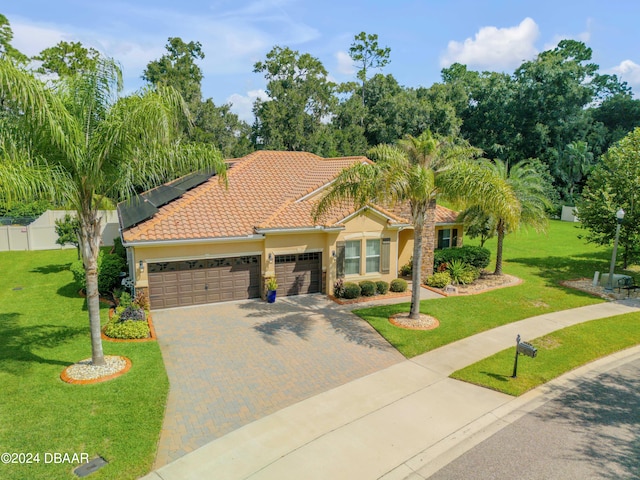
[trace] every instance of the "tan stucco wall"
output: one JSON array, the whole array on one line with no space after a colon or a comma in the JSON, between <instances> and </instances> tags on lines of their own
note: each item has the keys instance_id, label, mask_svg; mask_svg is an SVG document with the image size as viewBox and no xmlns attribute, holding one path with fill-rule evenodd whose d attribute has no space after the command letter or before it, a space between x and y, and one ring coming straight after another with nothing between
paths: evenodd
<instances>
[{"instance_id":1,"label":"tan stucco wall","mask_svg":"<svg viewBox=\"0 0 640 480\"><path fill-rule=\"evenodd\" d=\"M404 265L408 263L413 255L413 247L414 243L413 239L414 235L414 231L411 227L411 229L405 229L399 232L398 249L398 270Z\"/></svg>"},{"instance_id":2,"label":"tan stucco wall","mask_svg":"<svg viewBox=\"0 0 640 480\"><path fill-rule=\"evenodd\" d=\"M267 233L263 240L205 243L162 246L148 246L138 245L133 247L133 257L137 282L135 287L142 288L147 287L148 281L146 262L175 261L189 259L212 258L228 256L251 255L261 255L262 262L261 269L263 278L275 275L275 264L273 260L276 255L312 252L321 252L324 283L323 291L332 293L336 277L336 259L333 255L336 250L336 241L361 240L361 272L365 271L366 260L365 256L366 246L365 239L390 238L390 274L377 273L346 276L345 280L357 282L365 279L374 281L381 280L389 282L397 277L398 267L403 264L398 262L398 229L388 229L387 219L374 212L368 211L360 215L352 218L345 222L344 231L297 233L293 232L279 233ZM139 271L139 260L145 263L144 272ZM409 231L405 232L410 238L413 233ZM269 254L273 255L269 262Z\"/></svg>"},{"instance_id":3,"label":"tan stucco wall","mask_svg":"<svg viewBox=\"0 0 640 480\"><path fill-rule=\"evenodd\" d=\"M351 219L345 223L345 230L340 233L336 241L348 241L359 240L362 242L361 247L361 254L360 275L349 275L345 276L344 281L357 282L364 280L369 280L376 281L381 280L389 282L397 277L398 265L398 229L389 229L387 219L369 210L364 213ZM390 238L390 268L388 274L376 273L365 274L366 260L366 239L381 239L384 238ZM334 269L329 280L330 285L329 292L333 292L333 285L336 280L336 273Z\"/></svg>"},{"instance_id":4,"label":"tan stucco wall","mask_svg":"<svg viewBox=\"0 0 640 480\"><path fill-rule=\"evenodd\" d=\"M217 258L228 256L251 255L263 255L264 247L264 241L261 240L257 241L215 242L209 243L161 246L134 246L134 261L137 287L146 287L148 280L147 274L148 270L145 265L144 273L139 271L139 261L154 263L160 261L173 261L190 259Z\"/></svg>"}]
</instances>

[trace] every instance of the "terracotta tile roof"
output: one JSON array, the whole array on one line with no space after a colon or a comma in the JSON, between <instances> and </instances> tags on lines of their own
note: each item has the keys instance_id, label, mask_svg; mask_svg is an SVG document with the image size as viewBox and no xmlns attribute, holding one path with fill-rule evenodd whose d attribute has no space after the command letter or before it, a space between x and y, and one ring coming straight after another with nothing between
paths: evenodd
<instances>
[{"instance_id":1,"label":"terracotta tile roof","mask_svg":"<svg viewBox=\"0 0 640 480\"><path fill-rule=\"evenodd\" d=\"M341 220L355 212L352 204L344 203L335 207L315 224L310 214L319 196L314 193L326 185L343 169L357 162L370 162L366 157L346 157L325 159L311 153L299 152L259 151L233 161L233 165L228 172L228 189L216 176L159 209L158 213L146 221L123 232L125 242L236 237L247 236L256 233L256 229L293 228L310 228L319 224L325 226L337 225ZM409 223L406 218L394 212L375 207L390 218L391 223Z\"/></svg>"},{"instance_id":2,"label":"terracotta tile roof","mask_svg":"<svg viewBox=\"0 0 640 480\"><path fill-rule=\"evenodd\" d=\"M439 205L436 206L435 218L436 224L441 223L458 223L458 217L459 213L455 211Z\"/></svg>"}]
</instances>

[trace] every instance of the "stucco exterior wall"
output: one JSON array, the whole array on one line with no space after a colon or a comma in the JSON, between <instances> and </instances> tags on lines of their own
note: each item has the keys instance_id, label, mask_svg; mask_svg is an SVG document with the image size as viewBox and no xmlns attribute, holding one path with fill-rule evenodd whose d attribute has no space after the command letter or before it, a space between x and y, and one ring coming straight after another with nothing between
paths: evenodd
<instances>
[{"instance_id":1,"label":"stucco exterior wall","mask_svg":"<svg viewBox=\"0 0 640 480\"><path fill-rule=\"evenodd\" d=\"M345 228L341 231L323 231L298 233L294 232L281 232L265 233L263 239L221 242L173 244L169 245L135 245L131 247L132 264L137 288L146 288L148 284L148 269L145 264L155 262L248 255L261 255L261 273L263 278L275 275L275 255L322 252L323 291L332 293L334 284L337 279L336 251L338 242L361 240L360 274L346 275L345 281L382 280L389 282L397 277L400 266L408 262L412 254L413 244L413 232L410 228L400 232L397 228L389 228L387 219L373 211L368 210L363 213L353 217L344 222ZM389 273L366 273L366 239L390 239ZM140 271L140 261L145 267Z\"/></svg>"},{"instance_id":2,"label":"stucco exterior wall","mask_svg":"<svg viewBox=\"0 0 640 480\"><path fill-rule=\"evenodd\" d=\"M366 212L350 219L345 224L345 230L340 233L335 241L348 241L361 240L360 275L349 274L344 277L344 281L357 282L364 280L378 281L381 280L389 282L397 277L398 267L398 229L389 229L387 219L368 209ZM373 273L366 273L366 239L382 239L384 238L390 238L390 268L388 274L383 274L379 272ZM332 276L329 280L330 285L329 292L333 292L333 285L336 280L335 270Z\"/></svg>"},{"instance_id":3,"label":"stucco exterior wall","mask_svg":"<svg viewBox=\"0 0 640 480\"><path fill-rule=\"evenodd\" d=\"M197 243L177 245L164 245L148 246L136 245L132 247L133 251L133 262L137 288L148 287L148 281L146 263L152 263L160 261L174 261L191 259L214 258L219 258L229 256L254 255L263 255L264 249L264 240L252 241L217 242L207 243ZM139 263L142 260L145 265L144 271L140 271Z\"/></svg>"}]
</instances>

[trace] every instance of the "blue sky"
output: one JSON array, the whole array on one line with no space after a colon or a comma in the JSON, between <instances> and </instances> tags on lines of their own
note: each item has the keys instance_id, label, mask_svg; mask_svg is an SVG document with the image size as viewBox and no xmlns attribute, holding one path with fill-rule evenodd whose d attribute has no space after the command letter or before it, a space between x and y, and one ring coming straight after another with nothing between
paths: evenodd
<instances>
[{"instance_id":1,"label":"blue sky","mask_svg":"<svg viewBox=\"0 0 640 480\"><path fill-rule=\"evenodd\" d=\"M534 58L537 53L554 47L561 38L581 40L594 50L593 61L601 66L601 72L618 74L640 93L640 30L636 27L640 14L640 3L636 0L582 1L560 0L517 1L497 0L412 0L381 1L377 0L201 0L195 1L139 0L134 2L83 0L21 0L4 3L0 10L9 20L14 33L14 46L31 56L60 41L79 41L115 58L123 65L126 91L132 91L144 84L140 78L147 63L164 55L167 38L175 35L186 41L201 41L206 58L199 63L204 73L203 96L212 98L216 104L233 103L233 111L250 121L252 100L264 95L265 81L261 74L253 73L253 66L276 44L318 57L324 63L333 81L355 80L355 71L347 53L355 35L362 31L379 34L379 45L391 47L390 63L383 72L393 74L401 84L409 87L428 86L440 80L440 70L455 61L467 64L472 69L512 72L522 61Z\"/></svg>"}]
</instances>

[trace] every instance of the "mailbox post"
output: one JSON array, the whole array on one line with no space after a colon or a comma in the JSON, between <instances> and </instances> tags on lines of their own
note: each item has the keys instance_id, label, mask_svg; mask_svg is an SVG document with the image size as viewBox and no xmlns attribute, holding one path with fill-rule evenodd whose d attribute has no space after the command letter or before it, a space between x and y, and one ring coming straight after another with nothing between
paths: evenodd
<instances>
[{"instance_id":1,"label":"mailbox post","mask_svg":"<svg viewBox=\"0 0 640 480\"><path fill-rule=\"evenodd\" d=\"M537 350L534 346L529 343L525 342L521 342L521 337L518 333L516 340L516 350L512 378L517 378L518 355L522 354L534 358L537 356Z\"/></svg>"}]
</instances>

